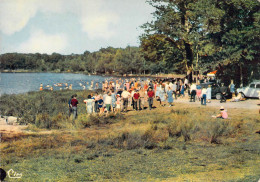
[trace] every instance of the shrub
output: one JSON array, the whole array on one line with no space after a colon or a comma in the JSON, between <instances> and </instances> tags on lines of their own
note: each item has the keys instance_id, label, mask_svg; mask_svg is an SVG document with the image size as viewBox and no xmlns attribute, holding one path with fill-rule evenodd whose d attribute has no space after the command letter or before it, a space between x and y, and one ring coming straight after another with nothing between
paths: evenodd
<instances>
[{"instance_id":1,"label":"shrub","mask_svg":"<svg viewBox=\"0 0 260 182\"><path fill-rule=\"evenodd\" d=\"M228 135L234 131L233 127L231 126L230 126L229 122L222 120L218 119L213 122L208 122L204 125L207 129L207 131L209 138L210 143L220 143L219 139L221 136Z\"/></svg>"},{"instance_id":2,"label":"shrub","mask_svg":"<svg viewBox=\"0 0 260 182\"><path fill-rule=\"evenodd\" d=\"M154 132L153 129L149 129L144 132L140 131L141 130L136 130L132 132L126 131L124 131L116 136L113 140L113 145L118 148L121 148L130 150L134 149L141 148L151 149L157 147L157 145L155 141L154 140L154 135L153 137Z\"/></svg>"},{"instance_id":3,"label":"shrub","mask_svg":"<svg viewBox=\"0 0 260 182\"><path fill-rule=\"evenodd\" d=\"M184 141L187 141L191 139L191 136L193 132L194 124L195 126L195 121L189 119L185 117L181 117L179 116L173 119L171 123L166 126L167 131L169 132L169 136L172 137L181 137L181 135L184 139Z\"/></svg>"},{"instance_id":4,"label":"shrub","mask_svg":"<svg viewBox=\"0 0 260 182\"><path fill-rule=\"evenodd\" d=\"M64 122L65 124L68 120L68 119L64 113L58 113L58 115L52 117L51 120L52 121L51 124L51 128L59 128L57 129L61 128L64 128Z\"/></svg>"},{"instance_id":5,"label":"shrub","mask_svg":"<svg viewBox=\"0 0 260 182\"><path fill-rule=\"evenodd\" d=\"M35 125L40 128L45 128L50 129L52 124L51 118L50 118L49 114L45 113L41 114L39 114L36 116L36 120Z\"/></svg>"},{"instance_id":6,"label":"shrub","mask_svg":"<svg viewBox=\"0 0 260 182\"><path fill-rule=\"evenodd\" d=\"M111 113L107 116L102 116L95 114L83 114L79 115L76 121L76 125L80 128L88 127L93 126L99 126L103 124L110 124L114 123L118 120L120 120L124 118L122 114L119 114Z\"/></svg>"}]
</instances>

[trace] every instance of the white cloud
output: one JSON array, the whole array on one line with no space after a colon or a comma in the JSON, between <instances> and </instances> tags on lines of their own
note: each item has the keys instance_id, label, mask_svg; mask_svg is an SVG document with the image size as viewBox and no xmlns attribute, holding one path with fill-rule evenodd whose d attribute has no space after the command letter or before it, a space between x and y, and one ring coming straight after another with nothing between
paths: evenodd
<instances>
[{"instance_id":1,"label":"white cloud","mask_svg":"<svg viewBox=\"0 0 260 182\"><path fill-rule=\"evenodd\" d=\"M82 27L82 31L86 32L88 35L90 39L101 38L109 39L110 38L114 35L116 34L116 30L111 27L119 22L119 16L114 12L105 8L105 1L103 0L98 0L94 1L88 0L89 1L83 0L77 5L80 5L78 13L80 17L80 22Z\"/></svg>"},{"instance_id":2,"label":"white cloud","mask_svg":"<svg viewBox=\"0 0 260 182\"><path fill-rule=\"evenodd\" d=\"M61 52L67 47L68 43L68 42L67 38L65 34L58 34L50 35L45 33L41 30L36 30L34 31L33 31L29 39L18 46L18 52L27 53L37 53L37 52L41 53L45 53L50 54L54 52L60 53Z\"/></svg>"},{"instance_id":3,"label":"white cloud","mask_svg":"<svg viewBox=\"0 0 260 182\"><path fill-rule=\"evenodd\" d=\"M88 34L89 38L93 39L98 38L102 38L109 39L115 34L115 30L113 30L112 26L118 23L119 17L118 15L105 7L106 0L78 0L76 1L68 0L20 0L0 0L0 29L4 34L11 35L16 32L20 31L26 26L30 19L34 17L37 12L48 13L54 13L58 14L67 13L71 13L77 15L79 23L80 21L82 31Z\"/></svg>"},{"instance_id":4,"label":"white cloud","mask_svg":"<svg viewBox=\"0 0 260 182\"><path fill-rule=\"evenodd\" d=\"M13 0L1 0L0 3L0 30L4 33L8 35L10 35L21 30L28 23L29 19L35 15L37 11L37 7L36 9L35 6L34 0L21 0L17 1Z\"/></svg>"}]
</instances>

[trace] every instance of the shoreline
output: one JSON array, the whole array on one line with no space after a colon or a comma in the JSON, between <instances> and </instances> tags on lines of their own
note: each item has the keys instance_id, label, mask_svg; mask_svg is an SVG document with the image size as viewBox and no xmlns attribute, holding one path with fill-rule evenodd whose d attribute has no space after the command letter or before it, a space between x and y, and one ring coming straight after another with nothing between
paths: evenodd
<instances>
[{"instance_id":1,"label":"shoreline","mask_svg":"<svg viewBox=\"0 0 260 182\"><path fill-rule=\"evenodd\" d=\"M111 76L112 77L144 77L161 78L183 78L186 76L183 74L177 74L173 73L165 74L144 74L126 74L122 75L114 74L92 74L85 72L79 72L63 71L57 72L59 71L42 71L24 70L0 70L0 74L5 73L64 73L81 74L95 76L100 76L107 77Z\"/></svg>"}]
</instances>

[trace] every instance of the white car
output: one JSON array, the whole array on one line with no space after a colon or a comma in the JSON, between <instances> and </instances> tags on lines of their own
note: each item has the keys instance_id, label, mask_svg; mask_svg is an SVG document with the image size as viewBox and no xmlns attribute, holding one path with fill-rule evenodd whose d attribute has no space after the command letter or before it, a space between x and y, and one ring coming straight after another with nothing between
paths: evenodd
<instances>
[{"instance_id":1,"label":"white car","mask_svg":"<svg viewBox=\"0 0 260 182\"><path fill-rule=\"evenodd\" d=\"M237 93L241 93L243 97L255 98L259 98L260 90L260 81L253 81L253 82L249 84L249 86L241 88L239 88L237 89Z\"/></svg>"}]
</instances>

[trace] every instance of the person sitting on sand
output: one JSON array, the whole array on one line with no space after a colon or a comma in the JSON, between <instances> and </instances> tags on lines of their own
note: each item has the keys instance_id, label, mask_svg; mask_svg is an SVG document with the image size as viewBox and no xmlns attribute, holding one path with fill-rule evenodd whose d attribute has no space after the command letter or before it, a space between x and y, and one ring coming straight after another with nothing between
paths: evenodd
<instances>
[{"instance_id":1,"label":"person sitting on sand","mask_svg":"<svg viewBox=\"0 0 260 182\"><path fill-rule=\"evenodd\" d=\"M216 117L215 115L216 118L227 119L228 117L227 111L225 110L223 106L222 107L221 105L220 112Z\"/></svg>"},{"instance_id":2,"label":"person sitting on sand","mask_svg":"<svg viewBox=\"0 0 260 182\"><path fill-rule=\"evenodd\" d=\"M240 93L239 92L237 96L232 98L231 102L238 102L243 100L242 94Z\"/></svg>"}]
</instances>

